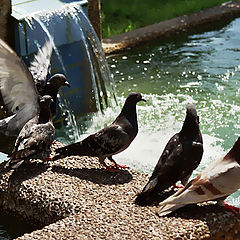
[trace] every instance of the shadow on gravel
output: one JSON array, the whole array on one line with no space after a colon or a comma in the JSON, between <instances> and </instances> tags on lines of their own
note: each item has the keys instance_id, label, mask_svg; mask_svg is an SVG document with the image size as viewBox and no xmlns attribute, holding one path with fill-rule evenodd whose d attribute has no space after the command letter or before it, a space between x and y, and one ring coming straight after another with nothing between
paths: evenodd
<instances>
[{"instance_id":1,"label":"shadow on gravel","mask_svg":"<svg viewBox=\"0 0 240 240\"><path fill-rule=\"evenodd\" d=\"M93 168L72 169L65 168L60 166L54 166L52 169L53 172L63 173L68 175L71 176L77 177L84 180L90 181L94 183L108 185L113 185L122 184L130 182L133 178L130 172L126 170L120 170L116 172L110 172L105 169Z\"/></svg>"},{"instance_id":2,"label":"shadow on gravel","mask_svg":"<svg viewBox=\"0 0 240 240\"><path fill-rule=\"evenodd\" d=\"M20 186L23 181L33 178L46 171L49 167L47 164L40 162L25 162L16 169L13 170L4 168L5 163L4 161L1 165L0 163L0 174L2 174L6 173L10 171L13 171L11 175L9 176L8 183L9 187L14 186Z\"/></svg>"}]
</instances>

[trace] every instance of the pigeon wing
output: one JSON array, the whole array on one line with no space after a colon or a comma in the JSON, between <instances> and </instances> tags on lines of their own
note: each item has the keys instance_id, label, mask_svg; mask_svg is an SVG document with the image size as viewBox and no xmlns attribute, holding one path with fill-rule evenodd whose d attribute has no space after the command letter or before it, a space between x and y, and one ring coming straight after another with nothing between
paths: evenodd
<instances>
[{"instance_id":1,"label":"pigeon wing","mask_svg":"<svg viewBox=\"0 0 240 240\"><path fill-rule=\"evenodd\" d=\"M131 142L129 137L127 133L122 129L122 127L116 124L112 124L101 130L95 134L91 135L87 138L86 137L85 141L93 152L97 155L105 156L106 155L112 155L120 152L129 146L130 142Z\"/></svg>"},{"instance_id":2,"label":"pigeon wing","mask_svg":"<svg viewBox=\"0 0 240 240\"><path fill-rule=\"evenodd\" d=\"M18 159L32 157L37 154L41 154L42 152L46 152L50 151L50 147L53 140L55 130L54 127L51 122L49 122L45 124L33 124L33 122L28 123L33 125L30 129L30 131L28 131L29 128L23 128L19 135L19 136L16 142L15 148L13 152L10 157L12 159Z\"/></svg>"},{"instance_id":3,"label":"pigeon wing","mask_svg":"<svg viewBox=\"0 0 240 240\"><path fill-rule=\"evenodd\" d=\"M202 157L203 152L203 148L202 143L188 141L181 143L179 140L179 134L175 134L169 141L164 150L156 166L150 179L148 184L144 188L143 192L154 188L158 184L159 184L158 188L163 188L165 189L173 184L179 180L189 177L194 169L198 166ZM169 182L169 176L173 175L174 182Z\"/></svg>"},{"instance_id":4,"label":"pigeon wing","mask_svg":"<svg viewBox=\"0 0 240 240\"><path fill-rule=\"evenodd\" d=\"M26 122L30 119L37 114L39 108L38 101L38 96L34 81L32 76L25 64L23 62L7 44L0 39L0 89L5 108L7 108L8 112L15 114L6 124L4 130L6 134L13 132L18 133ZM0 125L2 127L1 120Z\"/></svg>"},{"instance_id":5,"label":"pigeon wing","mask_svg":"<svg viewBox=\"0 0 240 240\"><path fill-rule=\"evenodd\" d=\"M163 151L162 155L161 155L157 164L155 167L151 177L150 177L149 181L145 187L144 186L143 192L149 191L149 190L154 188L157 184L159 175L161 175L169 169L170 170L173 161L173 157L175 154L176 148L178 144L179 140L179 135L177 134L175 134L169 141ZM171 160L171 162L168 161Z\"/></svg>"},{"instance_id":6,"label":"pigeon wing","mask_svg":"<svg viewBox=\"0 0 240 240\"><path fill-rule=\"evenodd\" d=\"M52 53L53 45L52 47L52 42L51 40L47 40L43 47L39 49L33 60L30 65L29 69L33 77L37 88L40 93L43 89L46 83L46 79L48 74L50 74L50 61Z\"/></svg>"}]
</instances>

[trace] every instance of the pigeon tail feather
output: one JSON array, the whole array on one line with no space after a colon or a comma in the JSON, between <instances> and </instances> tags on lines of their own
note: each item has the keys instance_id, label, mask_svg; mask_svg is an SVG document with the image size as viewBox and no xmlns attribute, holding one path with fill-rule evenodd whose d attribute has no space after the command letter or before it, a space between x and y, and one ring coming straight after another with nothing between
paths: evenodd
<instances>
[{"instance_id":1,"label":"pigeon tail feather","mask_svg":"<svg viewBox=\"0 0 240 240\"><path fill-rule=\"evenodd\" d=\"M138 194L137 198L135 199L135 203L136 203L141 206L148 205L151 200L155 197L157 197L156 191L154 191L155 189L156 184L157 186L157 178L155 178L150 181L149 182L144 188L142 192Z\"/></svg>"},{"instance_id":2,"label":"pigeon tail feather","mask_svg":"<svg viewBox=\"0 0 240 240\"><path fill-rule=\"evenodd\" d=\"M24 161L23 159L15 159L13 160L8 160L4 167L5 168L11 169L15 169L19 167Z\"/></svg>"},{"instance_id":3,"label":"pigeon tail feather","mask_svg":"<svg viewBox=\"0 0 240 240\"><path fill-rule=\"evenodd\" d=\"M76 155L82 156L89 155L89 151L87 151L87 150L84 146L82 142L79 142L75 143L59 148L55 150L58 155L59 153L60 157L65 157L69 156Z\"/></svg>"},{"instance_id":4,"label":"pigeon tail feather","mask_svg":"<svg viewBox=\"0 0 240 240\"><path fill-rule=\"evenodd\" d=\"M139 193L136 198L135 201L135 203L141 206L145 206L149 204L151 201L152 203L153 197L153 195L151 191L150 192L148 191L140 193Z\"/></svg>"},{"instance_id":5,"label":"pigeon tail feather","mask_svg":"<svg viewBox=\"0 0 240 240\"><path fill-rule=\"evenodd\" d=\"M176 210L185 206L187 204L177 204L171 203L173 204L160 205L160 208L159 206L156 212L158 216L165 216Z\"/></svg>"}]
</instances>

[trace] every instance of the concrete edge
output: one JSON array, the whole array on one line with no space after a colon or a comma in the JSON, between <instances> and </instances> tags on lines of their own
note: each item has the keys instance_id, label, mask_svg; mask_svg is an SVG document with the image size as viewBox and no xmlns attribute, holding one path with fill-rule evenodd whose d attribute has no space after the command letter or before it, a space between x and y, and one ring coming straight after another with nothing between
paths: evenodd
<instances>
[{"instance_id":1,"label":"concrete edge","mask_svg":"<svg viewBox=\"0 0 240 240\"><path fill-rule=\"evenodd\" d=\"M125 33L120 34L109 38L102 39L102 46L104 50L105 54L113 54L128 50L136 46L141 45L147 42L155 40L166 40L170 38L183 33L187 33L199 31L205 27L213 26L214 24L218 24L223 21L228 21L240 16L240 1L228 3L218 6L187 15L182 16L178 17L155 24L144 27Z\"/></svg>"}]
</instances>

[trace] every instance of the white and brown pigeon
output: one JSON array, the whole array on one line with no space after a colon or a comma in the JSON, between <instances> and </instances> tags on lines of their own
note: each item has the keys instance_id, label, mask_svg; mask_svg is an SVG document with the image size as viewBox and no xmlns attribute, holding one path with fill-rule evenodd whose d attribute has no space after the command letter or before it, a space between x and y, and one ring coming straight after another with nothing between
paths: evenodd
<instances>
[{"instance_id":1,"label":"white and brown pigeon","mask_svg":"<svg viewBox=\"0 0 240 240\"><path fill-rule=\"evenodd\" d=\"M39 101L39 107L40 109L38 114L26 123L20 132L16 140L14 150L13 148L12 154L9 155L10 159L5 165L6 168L12 168L14 169L18 167L25 161L32 159L36 159L49 160L51 151L50 152L50 147L52 143L54 137L55 129L52 122L51 118L51 114L50 105L53 101L50 95L46 95L41 97Z\"/></svg>"},{"instance_id":2,"label":"white and brown pigeon","mask_svg":"<svg viewBox=\"0 0 240 240\"><path fill-rule=\"evenodd\" d=\"M131 92L128 96L122 109L121 112L112 124L104 128L98 132L89 136L83 140L55 150L57 154L53 159L56 159L64 157L73 155L84 156L95 156L99 158L100 163L104 165L108 170L113 170L123 166L118 165L113 159L112 156L123 151L129 146L136 136L138 132L138 124L137 119L136 104L141 101L147 102L142 97L141 93L135 92ZM109 166L104 162L105 158L108 158L115 166Z\"/></svg>"},{"instance_id":3,"label":"white and brown pigeon","mask_svg":"<svg viewBox=\"0 0 240 240\"><path fill-rule=\"evenodd\" d=\"M52 46L48 40L41 51L41 55L37 54L35 60L37 63L30 66L30 71L24 63L6 43L0 39L0 89L1 99L0 104L4 106L4 110L7 110L8 117L0 120L0 132L8 136L12 136L17 135L28 120L33 118L38 113L39 109L38 100L40 96L46 94L46 93L52 97L54 102L52 105L53 112L52 113L52 118L56 112L56 100L57 94L56 94L61 86L70 86L63 74L55 74L46 84L46 79L49 67ZM45 58L40 61L40 57ZM39 75L36 73L39 69ZM34 78L33 75L38 78Z\"/></svg>"},{"instance_id":4,"label":"white and brown pigeon","mask_svg":"<svg viewBox=\"0 0 240 240\"><path fill-rule=\"evenodd\" d=\"M203 152L203 146L202 135L199 126L199 118L197 114L196 108L194 104L188 104L187 106L186 117L180 132L175 134L168 142L154 169L153 173L148 182L142 191L137 197L135 201L138 205L147 205L151 204L157 200L160 193L165 190L174 185L179 181L184 185L186 184L193 170L197 168L202 158Z\"/></svg>"},{"instance_id":5,"label":"white and brown pigeon","mask_svg":"<svg viewBox=\"0 0 240 240\"><path fill-rule=\"evenodd\" d=\"M186 205L191 204L195 204L210 201L217 201L218 205L223 206L228 209L230 209L237 214L240 210L236 207L226 204L224 200L230 195L235 192L240 188L240 136L234 145L228 153L224 157L212 162L194 179L187 183L185 187L174 194L161 203L157 211L158 216L163 216L168 214Z\"/></svg>"}]
</instances>

